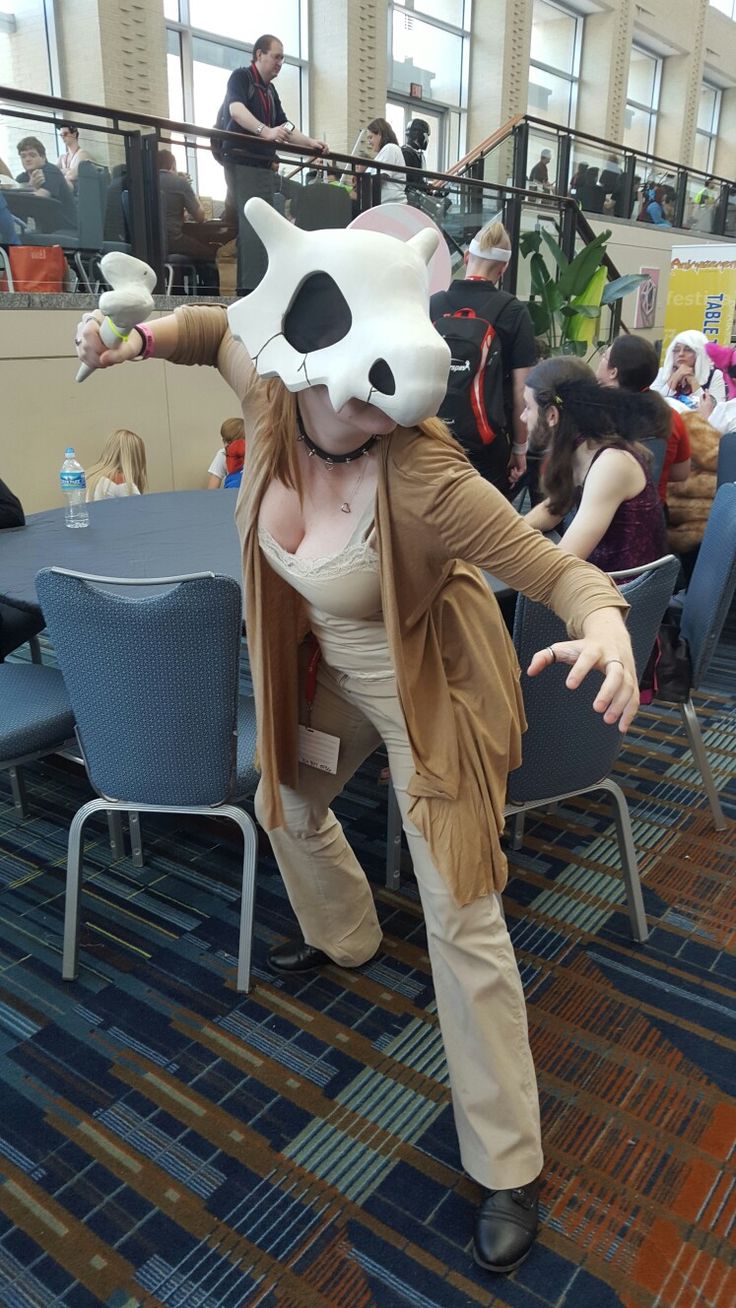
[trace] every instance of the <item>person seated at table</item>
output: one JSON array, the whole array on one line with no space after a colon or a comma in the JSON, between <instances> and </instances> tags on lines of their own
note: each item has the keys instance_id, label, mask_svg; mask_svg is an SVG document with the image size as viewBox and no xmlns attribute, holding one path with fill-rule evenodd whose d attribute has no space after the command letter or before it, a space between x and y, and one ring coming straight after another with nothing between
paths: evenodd
<instances>
[{"instance_id":1,"label":"person seated at table","mask_svg":"<svg viewBox=\"0 0 736 1308\"><path fill-rule=\"evenodd\" d=\"M658 485L658 491L662 504L666 503L668 483L685 481L690 473L690 444L687 430L679 413L665 403L656 392L649 390L658 372L657 353L652 344L644 338L631 334L620 334L601 356L596 373L597 380L602 386L619 387L633 395L647 397L639 407L638 419L640 424L635 433L629 432L635 439L658 438L668 441Z\"/></svg>"},{"instance_id":2,"label":"person seated at table","mask_svg":"<svg viewBox=\"0 0 736 1308\"><path fill-rule=\"evenodd\" d=\"M220 433L223 445L217 452L208 470L208 478L207 489L218 489L223 486L230 471L227 457L229 445L237 441L244 441L244 423L242 418L228 418L221 424Z\"/></svg>"},{"instance_id":3,"label":"person seated at table","mask_svg":"<svg viewBox=\"0 0 736 1308\"><path fill-rule=\"evenodd\" d=\"M3 600L0 604L0 662L4 661L6 656L37 634L43 629L44 622L37 609L26 605L19 601ZM25 526L25 516L21 502L4 481L0 480L0 529L18 528Z\"/></svg>"},{"instance_id":4,"label":"person seated at table","mask_svg":"<svg viewBox=\"0 0 736 1308\"><path fill-rule=\"evenodd\" d=\"M219 291L219 280L214 247L198 236L187 232L186 213L197 223L205 222L205 213L193 190L188 177L178 173L175 155L167 149L159 149L157 156L159 182L166 236L167 254L185 255L190 258L197 274L200 292L204 295L217 295ZM174 285L177 294L179 288L175 279Z\"/></svg>"},{"instance_id":5,"label":"person seated at table","mask_svg":"<svg viewBox=\"0 0 736 1308\"><path fill-rule=\"evenodd\" d=\"M8 487L4 481L0 480L0 529L13 528L25 525L25 517L21 502Z\"/></svg>"},{"instance_id":6,"label":"person seated at table","mask_svg":"<svg viewBox=\"0 0 736 1308\"><path fill-rule=\"evenodd\" d=\"M622 434L630 426L632 407L628 394L599 386L591 369L579 358L553 357L535 366L526 378L524 415L529 435L529 448L545 452L541 482L547 498L526 515L526 522L544 533L556 529L571 510L575 513L558 547L607 571L636 567L667 554L664 516L657 491L648 472L649 456L644 449Z\"/></svg>"},{"instance_id":7,"label":"person seated at table","mask_svg":"<svg viewBox=\"0 0 736 1308\"><path fill-rule=\"evenodd\" d=\"M117 429L109 437L102 451L100 458L87 472L87 501L124 497L143 494L147 488L147 469L145 444L138 435L127 429Z\"/></svg>"},{"instance_id":8,"label":"person seated at table","mask_svg":"<svg viewBox=\"0 0 736 1308\"><path fill-rule=\"evenodd\" d=\"M13 215L7 204L7 201L0 190L0 244L7 246L20 244L20 240L16 223Z\"/></svg>"},{"instance_id":9,"label":"person seated at table","mask_svg":"<svg viewBox=\"0 0 736 1308\"><path fill-rule=\"evenodd\" d=\"M61 207L58 223L59 230L74 230L77 225L77 214L76 201L59 168L47 160L44 146L38 138L29 136L22 139L18 144L17 149L24 171L17 175L16 182L33 190L37 196L57 201Z\"/></svg>"}]
</instances>

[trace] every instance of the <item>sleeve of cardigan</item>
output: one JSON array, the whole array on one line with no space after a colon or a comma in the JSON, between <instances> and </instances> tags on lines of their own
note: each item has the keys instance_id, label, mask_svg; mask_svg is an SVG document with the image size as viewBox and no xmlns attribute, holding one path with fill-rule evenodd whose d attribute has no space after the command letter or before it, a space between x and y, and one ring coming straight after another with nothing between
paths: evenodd
<instances>
[{"instance_id":1,"label":"sleeve of cardigan","mask_svg":"<svg viewBox=\"0 0 736 1308\"><path fill-rule=\"evenodd\" d=\"M245 347L232 336L229 328L226 309L221 306L181 306L174 311L178 328L178 339L177 348L171 356L171 362L188 366L195 365L216 366L226 382L242 400L256 375L252 361Z\"/></svg>"},{"instance_id":2,"label":"sleeve of cardigan","mask_svg":"<svg viewBox=\"0 0 736 1308\"><path fill-rule=\"evenodd\" d=\"M552 608L565 623L572 638L582 636L582 625L589 614L603 607L615 607L625 611L629 607L612 581L596 567L562 551L525 522L499 492L473 469L462 453L439 441L420 436L412 444L418 456L391 468L390 474L412 478L411 492L406 498L425 529L431 531L448 559L459 559L485 569L514 589Z\"/></svg>"}]
</instances>

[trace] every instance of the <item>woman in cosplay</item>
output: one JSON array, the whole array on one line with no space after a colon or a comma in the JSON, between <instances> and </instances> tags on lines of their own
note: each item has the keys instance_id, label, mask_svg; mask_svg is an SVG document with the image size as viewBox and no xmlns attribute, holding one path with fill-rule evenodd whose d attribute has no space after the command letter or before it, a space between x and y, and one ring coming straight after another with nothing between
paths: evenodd
<instances>
[{"instance_id":1,"label":"woman in cosplay","mask_svg":"<svg viewBox=\"0 0 736 1308\"><path fill-rule=\"evenodd\" d=\"M593 667L605 674L593 705L606 721L626 731L638 704L633 656L623 620L626 603L604 574L544 541L474 469L434 415L445 393L450 353L428 318L428 267L437 235L424 230L408 242L360 230L300 231L259 199L250 199L245 212L268 250L268 272L253 293L230 307L188 307L138 328L114 351L100 339L101 313L86 315L78 330L78 355L89 367L105 367L139 357L216 366L240 398L249 438L246 468L235 514L242 542L247 633L257 709L260 783L255 806L279 865L302 935L272 948L268 963L279 974L306 972L332 963L359 968L380 950L381 932L369 884L329 806L359 765L383 739L419 885L463 1167L485 1189L475 1222L474 1256L491 1271L510 1272L529 1253L536 1232L541 1150L538 1099L521 985L499 898L507 873L500 844L507 773L520 763L523 708L515 653L480 568L553 608L567 623L570 638L536 654L527 672L535 676L557 660L571 665L567 685L575 690Z\"/></svg>"}]
</instances>

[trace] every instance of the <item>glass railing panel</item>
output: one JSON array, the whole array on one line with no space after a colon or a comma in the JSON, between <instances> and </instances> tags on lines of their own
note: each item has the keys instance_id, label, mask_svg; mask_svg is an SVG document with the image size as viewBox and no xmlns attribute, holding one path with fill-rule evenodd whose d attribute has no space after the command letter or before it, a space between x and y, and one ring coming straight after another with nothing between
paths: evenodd
<instances>
[{"instance_id":1,"label":"glass railing panel","mask_svg":"<svg viewBox=\"0 0 736 1308\"><path fill-rule=\"evenodd\" d=\"M714 220L717 224L721 186L720 182L706 174L688 171L686 183L686 199L683 220L683 226L690 231L709 235L713 234Z\"/></svg>"}]
</instances>

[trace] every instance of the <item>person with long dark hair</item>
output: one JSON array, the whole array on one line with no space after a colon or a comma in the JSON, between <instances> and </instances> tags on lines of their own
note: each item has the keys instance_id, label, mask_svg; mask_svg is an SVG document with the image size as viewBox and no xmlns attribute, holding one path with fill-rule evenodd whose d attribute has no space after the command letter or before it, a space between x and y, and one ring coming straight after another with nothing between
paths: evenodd
<instances>
[{"instance_id":1,"label":"person with long dark hair","mask_svg":"<svg viewBox=\"0 0 736 1308\"><path fill-rule=\"evenodd\" d=\"M529 373L525 390L525 414L530 448L546 452L541 481L547 498L526 516L526 522L542 531L554 530L572 510L574 514L559 547L608 571L638 566L666 554L665 526L660 501L648 471L649 456L643 448L622 433L634 427L638 406L628 394L599 387L590 368L578 358L556 357L541 362Z\"/></svg>"},{"instance_id":2,"label":"person with long dark hair","mask_svg":"<svg viewBox=\"0 0 736 1308\"><path fill-rule=\"evenodd\" d=\"M366 139L375 162L381 164L397 164L403 167L405 163L404 156L395 133L389 122L384 118L375 118L366 127ZM381 169L381 202L407 203L406 191L407 179L403 174L394 174ZM374 172L369 166L364 169L359 166L357 171Z\"/></svg>"},{"instance_id":3,"label":"person with long dark hair","mask_svg":"<svg viewBox=\"0 0 736 1308\"><path fill-rule=\"evenodd\" d=\"M691 451L687 429L679 413L650 388L658 373L658 355L652 344L643 337L624 333L617 337L601 356L596 373L598 382L603 386L616 387L643 398L638 406L632 406L632 421L636 426L627 433L636 440L661 439L668 442L658 484L659 500L666 502L668 483L685 481L690 473Z\"/></svg>"}]
</instances>

